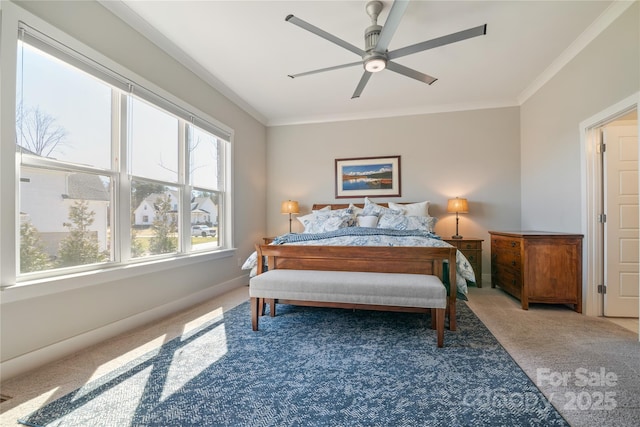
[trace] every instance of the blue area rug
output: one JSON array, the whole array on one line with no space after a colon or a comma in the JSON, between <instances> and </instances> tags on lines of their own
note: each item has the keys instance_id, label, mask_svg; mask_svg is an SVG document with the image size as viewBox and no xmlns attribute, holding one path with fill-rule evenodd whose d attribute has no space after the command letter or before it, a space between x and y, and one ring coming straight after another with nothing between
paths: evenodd
<instances>
[{"instance_id":1,"label":"blue area rug","mask_svg":"<svg viewBox=\"0 0 640 427\"><path fill-rule=\"evenodd\" d=\"M251 331L249 304L244 303L187 335L182 336L24 417L19 422L32 426L380 426L564 426L568 425L464 302L458 302L458 332L445 331L445 348L438 349L428 315L280 306L277 318L261 318L259 333Z\"/></svg>"}]
</instances>

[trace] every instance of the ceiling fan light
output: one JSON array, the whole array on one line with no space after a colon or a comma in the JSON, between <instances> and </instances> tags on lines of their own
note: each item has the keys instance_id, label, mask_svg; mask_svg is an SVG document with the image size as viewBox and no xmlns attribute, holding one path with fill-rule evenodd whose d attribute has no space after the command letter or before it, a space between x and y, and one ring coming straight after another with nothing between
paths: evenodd
<instances>
[{"instance_id":1,"label":"ceiling fan light","mask_svg":"<svg viewBox=\"0 0 640 427\"><path fill-rule=\"evenodd\" d=\"M382 58L373 58L367 61L366 61L364 66L365 70L369 72L374 73L384 70L386 67L386 62L387 61Z\"/></svg>"}]
</instances>

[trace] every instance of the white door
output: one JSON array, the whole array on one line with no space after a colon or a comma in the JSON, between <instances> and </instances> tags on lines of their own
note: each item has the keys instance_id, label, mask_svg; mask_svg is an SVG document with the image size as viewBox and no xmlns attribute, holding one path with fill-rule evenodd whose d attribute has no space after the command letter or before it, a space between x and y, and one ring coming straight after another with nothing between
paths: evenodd
<instances>
[{"instance_id":1,"label":"white door","mask_svg":"<svg viewBox=\"0 0 640 427\"><path fill-rule=\"evenodd\" d=\"M605 231L605 276L606 292L604 296L604 315L612 317L639 317L639 264L640 258L638 192L638 134L637 125L619 125L615 122L603 128L603 137L606 145L605 158L605 200L607 217Z\"/></svg>"}]
</instances>

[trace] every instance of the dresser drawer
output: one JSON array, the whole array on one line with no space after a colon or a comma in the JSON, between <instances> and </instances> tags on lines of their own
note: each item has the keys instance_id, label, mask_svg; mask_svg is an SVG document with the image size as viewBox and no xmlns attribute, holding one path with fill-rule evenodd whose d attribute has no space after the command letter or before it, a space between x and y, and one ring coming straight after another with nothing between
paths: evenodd
<instances>
[{"instance_id":1,"label":"dresser drawer","mask_svg":"<svg viewBox=\"0 0 640 427\"><path fill-rule=\"evenodd\" d=\"M492 264L503 267L520 270L521 268L521 257L520 252L510 251L504 251L492 252Z\"/></svg>"},{"instance_id":2,"label":"dresser drawer","mask_svg":"<svg viewBox=\"0 0 640 427\"><path fill-rule=\"evenodd\" d=\"M492 238L491 243L492 249L495 248L495 250L508 250L510 249L519 251L521 246L521 241L517 239L501 238Z\"/></svg>"},{"instance_id":3,"label":"dresser drawer","mask_svg":"<svg viewBox=\"0 0 640 427\"><path fill-rule=\"evenodd\" d=\"M518 298L520 298L522 285L520 272L511 268L507 268L499 266L494 266L492 273L492 284L498 286Z\"/></svg>"}]
</instances>

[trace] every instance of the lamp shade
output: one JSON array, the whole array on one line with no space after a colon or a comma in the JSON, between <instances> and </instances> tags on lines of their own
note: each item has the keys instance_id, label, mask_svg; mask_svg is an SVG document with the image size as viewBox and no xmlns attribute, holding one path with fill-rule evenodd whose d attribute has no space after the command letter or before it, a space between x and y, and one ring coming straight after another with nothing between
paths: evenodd
<instances>
[{"instance_id":1,"label":"lamp shade","mask_svg":"<svg viewBox=\"0 0 640 427\"><path fill-rule=\"evenodd\" d=\"M468 203L466 198L460 198L456 197L455 199L448 199L447 212L452 213L468 213Z\"/></svg>"},{"instance_id":2,"label":"lamp shade","mask_svg":"<svg viewBox=\"0 0 640 427\"><path fill-rule=\"evenodd\" d=\"M284 214L297 214L300 212L299 209L299 205L297 201L287 200L289 201L283 201L281 205L281 213Z\"/></svg>"}]
</instances>

